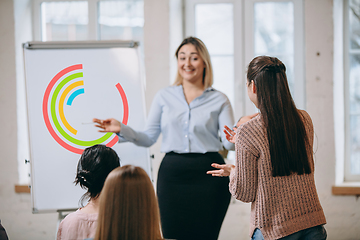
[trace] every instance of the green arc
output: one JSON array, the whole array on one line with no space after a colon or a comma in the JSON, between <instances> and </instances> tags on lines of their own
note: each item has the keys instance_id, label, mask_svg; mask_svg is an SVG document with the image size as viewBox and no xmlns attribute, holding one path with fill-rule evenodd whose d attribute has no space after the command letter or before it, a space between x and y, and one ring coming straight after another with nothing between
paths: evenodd
<instances>
[{"instance_id":1,"label":"green arc","mask_svg":"<svg viewBox=\"0 0 360 240\"><path fill-rule=\"evenodd\" d=\"M85 141L76 139L67 134L62 128L60 124L57 119L56 110L56 100L59 94L61 89L70 81L77 78L83 77L83 72L78 72L80 73L75 73L71 75L70 75L60 82L59 84L54 91L53 95L51 99L51 116L54 124L56 128L63 137L72 143L76 144L80 146L92 146L97 144L101 144L107 140L112 136L112 133L107 133L100 138L95 140L89 141Z\"/></svg>"}]
</instances>

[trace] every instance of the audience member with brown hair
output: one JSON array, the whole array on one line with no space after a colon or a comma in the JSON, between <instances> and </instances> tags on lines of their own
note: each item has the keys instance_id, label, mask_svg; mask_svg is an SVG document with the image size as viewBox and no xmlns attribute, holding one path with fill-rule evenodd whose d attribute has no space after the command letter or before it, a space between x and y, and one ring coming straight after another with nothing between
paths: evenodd
<instances>
[{"instance_id":1,"label":"audience member with brown hair","mask_svg":"<svg viewBox=\"0 0 360 240\"><path fill-rule=\"evenodd\" d=\"M146 172L142 168L129 165L117 168L110 173L105 182L104 188L100 198L100 207L98 219L98 224L96 234L94 240L158 240L162 239L162 235L160 227L160 218L158 204L154 189L151 181Z\"/></svg>"},{"instance_id":2,"label":"audience member with brown hair","mask_svg":"<svg viewBox=\"0 0 360 240\"><path fill-rule=\"evenodd\" d=\"M289 240L324 240L328 237L323 226L326 222L325 216L317 194L314 176L313 142L314 136L314 130L311 118L306 111L297 109L291 95L287 81L285 65L278 58L266 56L258 56L250 62L247 73L247 87L249 98L260 111L259 115L255 116L247 122L239 126L236 131L226 128L227 139L235 144L236 162L235 166L230 164L223 165L213 164L218 170L208 171L214 176L230 176L229 190L235 198L244 202L251 202L250 236L252 240L270 240L274 239Z\"/></svg>"}]
</instances>

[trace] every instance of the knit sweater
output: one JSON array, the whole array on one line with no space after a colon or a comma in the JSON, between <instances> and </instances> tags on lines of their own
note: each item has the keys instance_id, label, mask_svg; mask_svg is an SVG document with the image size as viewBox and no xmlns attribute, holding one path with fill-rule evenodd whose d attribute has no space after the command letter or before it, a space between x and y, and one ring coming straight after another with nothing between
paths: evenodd
<instances>
[{"instance_id":1,"label":"knit sweater","mask_svg":"<svg viewBox=\"0 0 360 240\"><path fill-rule=\"evenodd\" d=\"M232 195L237 199L244 202L251 202L250 237L256 228L260 229L265 239L278 239L292 234L301 230L320 225L325 224L326 220L316 190L314 176L314 163L312 159L310 163L311 173L302 175L292 174L288 176L273 177L268 140L265 127L260 114L239 127L236 132L236 140L235 144L236 160L235 168L231 171L230 178L229 189ZM299 110L302 117L312 151L314 134L312 122L310 117L305 111Z\"/></svg>"}]
</instances>

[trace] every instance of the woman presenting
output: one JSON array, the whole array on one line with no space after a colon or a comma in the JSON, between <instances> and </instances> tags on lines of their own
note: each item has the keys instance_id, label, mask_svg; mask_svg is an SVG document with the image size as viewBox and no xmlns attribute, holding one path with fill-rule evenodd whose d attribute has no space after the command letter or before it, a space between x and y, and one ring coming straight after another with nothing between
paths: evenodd
<instances>
[{"instance_id":1,"label":"woman presenting","mask_svg":"<svg viewBox=\"0 0 360 240\"><path fill-rule=\"evenodd\" d=\"M228 189L229 177L214 178L206 174L212 163L224 164L224 160L218 152L223 146L230 150L234 150L234 144L227 141L225 135L221 130L219 138L219 130L225 125L234 125L232 108L226 95L212 88L213 79L212 68L209 54L203 42L196 37L185 38L176 51L175 55L177 59L178 67L177 77L174 85L161 90L154 97L144 131L136 131L114 119L108 119L104 120L94 119L101 132L113 132L119 134L119 142L131 142L140 146L149 147L155 143L160 133L162 133L162 140L161 151L166 153L159 168L157 184L157 192L164 238L182 240L202 239L213 240L217 238L230 201L230 194ZM213 211L213 206L218 206L217 210Z\"/></svg>"},{"instance_id":2,"label":"woman presenting","mask_svg":"<svg viewBox=\"0 0 360 240\"><path fill-rule=\"evenodd\" d=\"M249 121L241 125L235 132L228 128L226 130L228 140L235 143L236 165L225 164L227 165L212 164L219 169L207 172L215 176L230 176L229 188L232 195L243 202L251 202L250 237L254 240L272 239L293 240L303 239L310 240L325 240L327 235L323 225L327 222L316 191L314 176L313 143L314 130L311 119L307 112L296 108L290 93L285 72L285 65L276 58L265 56L259 56L252 60L249 65L247 75L247 87L249 98L260 110L260 114Z\"/></svg>"}]
</instances>

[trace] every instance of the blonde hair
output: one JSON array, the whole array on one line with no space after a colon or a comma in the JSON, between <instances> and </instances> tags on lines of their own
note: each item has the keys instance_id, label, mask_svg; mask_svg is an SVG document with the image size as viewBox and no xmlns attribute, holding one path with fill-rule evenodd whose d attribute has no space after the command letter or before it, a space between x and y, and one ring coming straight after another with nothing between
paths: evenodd
<instances>
[{"instance_id":1,"label":"blonde hair","mask_svg":"<svg viewBox=\"0 0 360 240\"><path fill-rule=\"evenodd\" d=\"M205 66L203 78L203 82L205 89L213 85L213 73L211 61L209 53L204 43L199 39L195 37L189 37L184 39L182 43L180 44L175 53L176 58L178 58L179 50L180 52L181 47L187 44L192 44L196 49L201 58L203 59ZM183 79L180 74L178 69L175 81L173 85L181 85L183 81Z\"/></svg>"},{"instance_id":2,"label":"blonde hair","mask_svg":"<svg viewBox=\"0 0 360 240\"><path fill-rule=\"evenodd\" d=\"M152 183L146 172L142 168L129 165L116 168L108 175L102 192L100 196L100 205L97 230L94 240L157 240L162 239L160 227L160 218L158 204Z\"/></svg>"}]
</instances>

